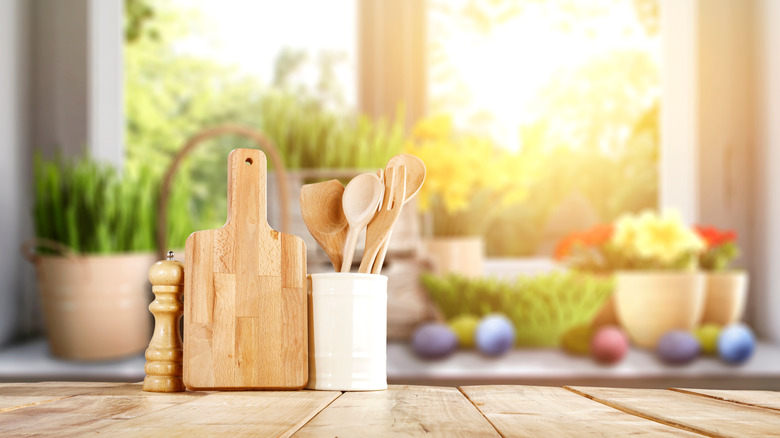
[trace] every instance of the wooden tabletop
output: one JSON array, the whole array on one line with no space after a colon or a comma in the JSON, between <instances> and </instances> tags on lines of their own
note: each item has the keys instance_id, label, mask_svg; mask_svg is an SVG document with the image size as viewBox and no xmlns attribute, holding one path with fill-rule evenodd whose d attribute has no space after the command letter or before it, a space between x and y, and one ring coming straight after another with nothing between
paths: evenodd
<instances>
[{"instance_id":1,"label":"wooden tabletop","mask_svg":"<svg viewBox=\"0 0 780 438\"><path fill-rule=\"evenodd\" d=\"M74 382L0 383L0 437L45 435L64 436L194 436L211 435L240 436L407 436L428 435L448 437L501 436L562 437L616 436L639 435L655 437L674 436L743 437L780 436L780 392L760 391L727 391L691 389L647 390L585 387L496 386L439 387L421 386L391 386L388 390L372 392L303 391L147 393L137 384Z\"/></svg>"}]
</instances>

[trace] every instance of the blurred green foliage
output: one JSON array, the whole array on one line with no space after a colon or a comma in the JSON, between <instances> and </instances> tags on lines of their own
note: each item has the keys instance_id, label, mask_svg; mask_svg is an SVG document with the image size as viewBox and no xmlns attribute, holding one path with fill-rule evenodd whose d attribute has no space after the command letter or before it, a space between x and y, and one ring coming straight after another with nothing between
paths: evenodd
<instances>
[{"instance_id":1,"label":"blurred green foliage","mask_svg":"<svg viewBox=\"0 0 780 438\"><path fill-rule=\"evenodd\" d=\"M193 11L174 9L167 2L155 4L155 28L166 29L159 38L141 38L125 47L125 95L127 168L150 166L154 176L161 177L184 142L199 131L222 124L240 124L257 130L275 141L287 169L314 168L381 168L388 159L402 150L404 138L402 108L394 120L374 120L339 108L338 87L333 84L333 64L339 60L334 54L319 59L320 77L316 92L300 89L291 78L306 60L306 56L293 50L285 50L278 56L273 86L266 86L258 79L245 74L230 66L175 50L173 42L197 31L202 21ZM252 141L237 137L225 137L207 141L184 160L175 178L172 198L180 202L168 209L173 214L187 218L185 223L169 223L169 246L182 247L188 234L194 230L216 228L225 222L227 182L226 159L230 149L256 146Z\"/></svg>"},{"instance_id":2,"label":"blurred green foliage","mask_svg":"<svg viewBox=\"0 0 780 438\"><path fill-rule=\"evenodd\" d=\"M159 179L184 141L202 129L225 123L243 124L265 133L276 142L288 168L378 168L404 147L403 112L393 120L375 121L344 109L340 86L334 77L334 67L341 59L338 54L323 54L315 60L302 50L286 49L279 53L270 86L229 66L176 49L174 42L204 29L202 16L166 2L126 1L141 24L127 24L151 31L137 31L142 37L128 38L125 54L127 168L149 167L152 176ZM493 220L486 234L489 256L523 256L535 254L551 212L573 193L584 195L602 221L611 221L621 213L657 206L658 125L657 68L644 53L620 52L599 57L578 69L549 78L551 84L540 93L534 119L520 129L522 153L538 163L525 200L507 208ZM208 141L183 162L175 180L169 213L181 219L169 222L169 246L181 247L191 230L219 227L225 220L226 156L230 149L255 146L246 139L230 137ZM458 7L435 2L447 14L464 17L466 28L482 33L522 12L522 2L477 2L468 0ZM605 0L589 6L572 0L534 0L528 3L549 3L551 8L558 7L562 32L589 32L576 18L596 14L616 0ZM657 18L657 0L634 0L637 13L649 35ZM306 64L316 61L321 77L313 91L295 83L294 77ZM457 96L440 102L434 97L436 107L462 104ZM441 64L434 40L431 59L433 71ZM456 19L453 33L462 27Z\"/></svg>"},{"instance_id":3,"label":"blurred green foliage","mask_svg":"<svg viewBox=\"0 0 780 438\"><path fill-rule=\"evenodd\" d=\"M574 272L565 272L540 275L531 277L520 277L513 281L485 278L474 279L456 275L441 277L424 273L421 280L431 297L448 321L463 315L483 316L493 313L503 313L512 320L516 331L516 345L521 346L557 346L563 333L575 325L589 323L613 291L613 281L609 278Z\"/></svg>"},{"instance_id":4,"label":"blurred green foliage","mask_svg":"<svg viewBox=\"0 0 780 438\"><path fill-rule=\"evenodd\" d=\"M155 12L153 5L150 0L124 0L124 21L125 42L130 44L135 42L142 38L147 37L154 39L159 37L158 31L149 25L153 23Z\"/></svg>"},{"instance_id":5,"label":"blurred green foliage","mask_svg":"<svg viewBox=\"0 0 780 438\"><path fill-rule=\"evenodd\" d=\"M620 152L611 154L601 153L585 148L580 149L561 147L533 152L540 156L541 162L531 183L527 199L514 205L499 216L490 228L486 236L488 256L522 256L534 254L544 236L542 232L552 212L571 194L576 193L584 196L604 223L612 222L623 213L636 212L657 207L658 197L658 106L653 106L641 117L634 127L634 131Z\"/></svg>"},{"instance_id":6,"label":"blurred green foliage","mask_svg":"<svg viewBox=\"0 0 780 438\"><path fill-rule=\"evenodd\" d=\"M455 2L431 0L431 25L437 30L429 38L430 69L436 88L432 88L430 106L436 112L454 113L473 131L492 132L498 122L491 108L481 108L463 72L459 70L457 57L451 58L447 43L455 36L488 43L492 34L503 27L521 25L524 13L545 20L544 26L577 41L587 41L616 30L627 36L643 40L645 44L613 48L589 57L577 67L559 68L526 107L517 109L523 112L524 122L519 131L521 152L537 163L526 199L505 210L491 223L486 234L486 247L489 256L525 256L537 254L539 248L549 247L544 231L557 208L573 197L584 199L601 222L611 222L622 213L657 208L658 194L660 77L652 45L658 43L658 0L597 0L585 2L574 0L498 0L487 2L476 0L462 0ZM618 7L633 11L620 22L603 21ZM514 59L519 62L533 70L534 59ZM569 226L576 232L577 218L571 218ZM581 229L593 225L583 220Z\"/></svg>"},{"instance_id":7,"label":"blurred green foliage","mask_svg":"<svg viewBox=\"0 0 780 438\"><path fill-rule=\"evenodd\" d=\"M60 158L50 161L44 161L38 152L34 160L35 194L33 212L36 237L48 239L64 244L76 253L95 254L154 250L155 246L157 186L149 168L140 166L121 174L111 165L98 163L85 156L69 160Z\"/></svg>"}]
</instances>

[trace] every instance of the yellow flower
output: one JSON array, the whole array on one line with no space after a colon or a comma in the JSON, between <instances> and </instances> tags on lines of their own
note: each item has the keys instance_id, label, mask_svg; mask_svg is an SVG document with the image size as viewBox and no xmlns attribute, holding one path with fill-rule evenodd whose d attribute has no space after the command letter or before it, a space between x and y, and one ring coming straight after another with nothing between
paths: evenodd
<instances>
[{"instance_id":1,"label":"yellow flower","mask_svg":"<svg viewBox=\"0 0 780 438\"><path fill-rule=\"evenodd\" d=\"M615 230L612 238L612 242L619 251L630 254L634 252L636 247L636 241L640 222L637 216L629 214L625 214L618 218L615 224Z\"/></svg>"},{"instance_id":2,"label":"yellow flower","mask_svg":"<svg viewBox=\"0 0 780 438\"><path fill-rule=\"evenodd\" d=\"M523 200L527 195L531 173L527 171L532 167L527 158L501 149L489 138L471 135L462 135L453 131L452 122L450 116L442 115L420 121L414 129L410 141L406 144L405 151L418 157L425 163L427 171L426 180L418 196L420 210L426 211L432 208L436 214L455 217L464 223L480 218L491 217L498 211Z\"/></svg>"},{"instance_id":3,"label":"yellow flower","mask_svg":"<svg viewBox=\"0 0 780 438\"><path fill-rule=\"evenodd\" d=\"M691 229L684 224L679 215L673 211L667 211L662 216L650 211L645 211L638 215L627 214L620 217L615 224L615 231L611 240L612 244L625 255L631 258L637 258L648 261L654 261L663 266L670 267L682 260L687 256L694 255L703 250L705 245L702 239Z\"/></svg>"},{"instance_id":4,"label":"yellow flower","mask_svg":"<svg viewBox=\"0 0 780 438\"><path fill-rule=\"evenodd\" d=\"M424 119L417 123L413 130L412 137L417 141L425 140L448 139L452 133L452 118L448 115L441 114Z\"/></svg>"},{"instance_id":5,"label":"yellow flower","mask_svg":"<svg viewBox=\"0 0 780 438\"><path fill-rule=\"evenodd\" d=\"M695 254L704 249L704 243L699 236L683 223L679 215L675 212L667 212L660 216L645 213L640 218L640 223L635 241L637 253L643 258L659 260L663 263L672 263L689 254Z\"/></svg>"}]
</instances>

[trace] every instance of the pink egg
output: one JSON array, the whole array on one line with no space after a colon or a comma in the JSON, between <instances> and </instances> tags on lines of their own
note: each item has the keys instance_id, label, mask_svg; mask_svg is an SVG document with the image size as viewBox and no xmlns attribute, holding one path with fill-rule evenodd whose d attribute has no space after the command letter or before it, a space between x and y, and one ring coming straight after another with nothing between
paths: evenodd
<instances>
[{"instance_id":1,"label":"pink egg","mask_svg":"<svg viewBox=\"0 0 780 438\"><path fill-rule=\"evenodd\" d=\"M606 326L599 329L592 338L591 345L591 351L594 358L599 362L605 364L613 364L619 361L624 357L628 350L629 344L627 336L620 328L612 326Z\"/></svg>"}]
</instances>

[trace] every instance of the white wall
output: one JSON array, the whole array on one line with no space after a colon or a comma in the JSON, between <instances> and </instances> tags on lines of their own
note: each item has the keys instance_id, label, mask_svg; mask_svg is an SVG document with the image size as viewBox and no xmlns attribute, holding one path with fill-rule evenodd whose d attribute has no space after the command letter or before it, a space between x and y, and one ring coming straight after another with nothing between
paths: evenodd
<instances>
[{"instance_id":1,"label":"white wall","mask_svg":"<svg viewBox=\"0 0 780 438\"><path fill-rule=\"evenodd\" d=\"M53 157L55 150L67 155L80 154L86 147L94 157L119 163L123 155L122 134L123 130L121 76L123 0L0 0L0 152L0 322L0 345L15 336L35 335L41 328L39 299L35 289L34 270L19 254L19 244L33 236L31 217L32 190L31 159L33 149L41 150L46 157Z\"/></svg>"},{"instance_id":2,"label":"white wall","mask_svg":"<svg viewBox=\"0 0 780 438\"><path fill-rule=\"evenodd\" d=\"M89 95L88 90L88 0L35 0L30 2L30 35L31 111L30 140L33 147L41 149L49 156L53 155L53 151L59 149L66 155L80 153L87 145L89 133L88 118Z\"/></svg>"},{"instance_id":3,"label":"white wall","mask_svg":"<svg viewBox=\"0 0 780 438\"><path fill-rule=\"evenodd\" d=\"M25 287L25 278L29 277L30 269L19 255L18 249L24 236L29 233L29 223L27 187L28 174L27 109L27 92L28 64L26 58L29 8L27 0L0 0L0 97L0 150L2 154L0 161L0 246L0 344L7 342L16 332L20 322L18 317Z\"/></svg>"},{"instance_id":4,"label":"white wall","mask_svg":"<svg viewBox=\"0 0 780 438\"><path fill-rule=\"evenodd\" d=\"M751 290L756 296L751 310L755 321L756 328L775 342L780 342L780 2L776 0L759 0L756 14L759 37L757 46L758 72L757 78L759 115L757 119L757 177L756 227L757 265L759 275L754 276L754 285Z\"/></svg>"}]
</instances>

